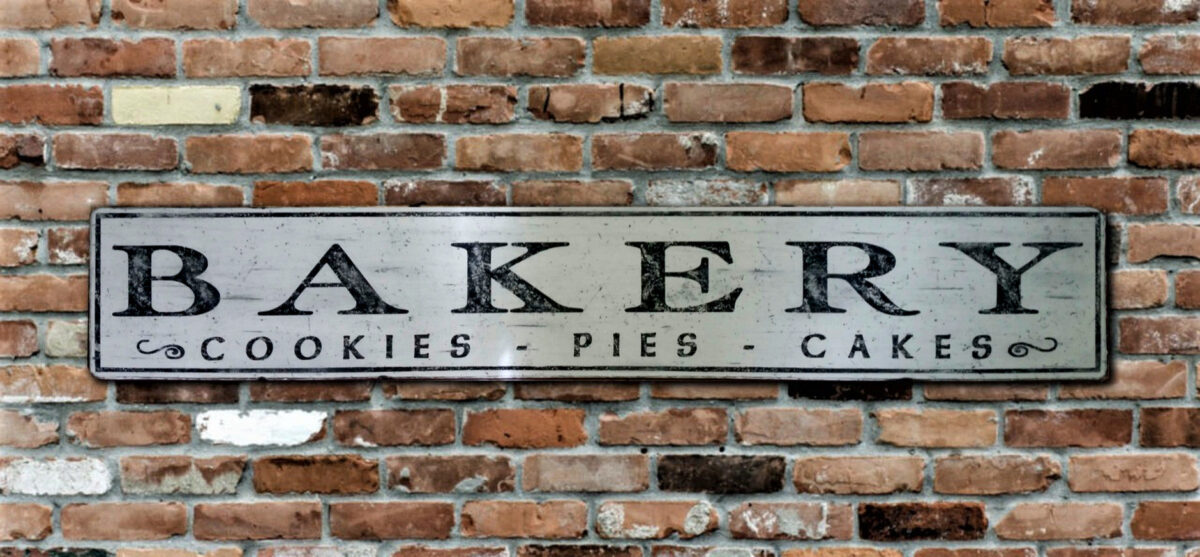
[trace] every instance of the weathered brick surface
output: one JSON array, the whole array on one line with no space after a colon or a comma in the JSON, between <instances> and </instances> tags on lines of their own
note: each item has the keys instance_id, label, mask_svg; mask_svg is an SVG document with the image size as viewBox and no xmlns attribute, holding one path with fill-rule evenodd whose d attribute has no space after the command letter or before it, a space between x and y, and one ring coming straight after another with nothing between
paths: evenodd
<instances>
[{"instance_id":1,"label":"weathered brick surface","mask_svg":"<svg viewBox=\"0 0 1200 557\"><path fill-rule=\"evenodd\" d=\"M1200 141L1200 33L1200 3L1179 0L0 0L0 282L0 538L3 557L607 557L1199 557L1197 358L1200 351ZM763 207L1092 207L1107 220L1109 379L1083 382L856 382L710 380L474 382L444 380L200 381L98 381L89 373L88 288L91 211L106 207ZM879 326L870 314L852 314L850 328ZM807 324L783 319L780 331L802 334Z\"/></svg>"}]
</instances>

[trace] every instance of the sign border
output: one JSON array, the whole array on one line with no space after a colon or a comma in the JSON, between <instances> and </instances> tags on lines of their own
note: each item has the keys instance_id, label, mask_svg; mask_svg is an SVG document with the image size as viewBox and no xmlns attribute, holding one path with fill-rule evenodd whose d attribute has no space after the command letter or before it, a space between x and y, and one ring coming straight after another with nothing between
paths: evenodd
<instances>
[{"instance_id":1,"label":"sign border","mask_svg":"<svg viewBox=\"0 0 1200 557\"><path fill-rule=\"evenodd\" d=\"M298 208L125 208L103 207L95 209L90 216L89 270L88 368L96 378L106 380L308 380L417 379L474 381L603 380L811 380L820 381L845 380L848 375L859 374L855 381L875 381L905 379L920 381L959 381L1104 380L1109 374L1107 335L1106 227L1104 214L1091 207L976 207L970 208L918 207L887 208L867 207L674 208L636 207L605 208L595 207L532 208L516 207L472 208L420 207ZM243 217L467 217L560 216L622 217L645 216L728 216L789 217L815 216L876 217L898 216L1025 217L1033 215L1093 219L1095 224L1096 258L1096 368L1047 368L1003 371L873 368L836 369L801 367L659 366L400 366L344 368L288 368L266 369L226 368L103 368L100 350L100 307L99 246L103 220L110 218ZM613 376L611 372L645 372L626 376ZM272 377L283 372L293 375ZM455 373L471 373L469 378Z\"/></svg>"}]
</instances>

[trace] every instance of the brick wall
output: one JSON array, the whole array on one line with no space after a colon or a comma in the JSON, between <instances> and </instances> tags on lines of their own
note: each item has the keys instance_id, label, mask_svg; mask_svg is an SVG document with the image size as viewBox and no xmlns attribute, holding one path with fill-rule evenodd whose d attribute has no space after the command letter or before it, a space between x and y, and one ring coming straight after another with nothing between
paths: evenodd
<instances>
[{"instance_id":1,"label":"brick wall","mask_svg":"<svg viewBox=\"0 0 1200 557\"><path fill-rule=\"evenodd\" d=\"M1195 386L1200 330L1200 105L1200 2L1190 0L237 0L0 0L0 280L0 528L0 556L122 557L471 557L1197 557L1200 540L1200 407ZM1089 205L1110 214L1114 379L1107 384L545 383L100 383L84 369L88 213L97 206L410 205Z\"/></svg>"}]
</instances>

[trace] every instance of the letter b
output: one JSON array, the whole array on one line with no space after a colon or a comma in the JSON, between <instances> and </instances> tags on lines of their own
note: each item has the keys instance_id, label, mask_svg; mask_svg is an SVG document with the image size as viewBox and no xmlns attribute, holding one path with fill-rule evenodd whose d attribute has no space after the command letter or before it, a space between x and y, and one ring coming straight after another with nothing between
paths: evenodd
<instances>
[{"instance_id":1,"label":"letter b","mask_svg":"<svg viewBox=\"0 0 1200 557\"><path fill-rule=\"evenodd\" d=\"M112 314L116 316L192 316L207 313L216 307L220 300L220 294L216 287L199 277L208 267L207 258L199 251L181 246L167 245L149 245L147 246L114 246L113 249L126 252L128 256L128 307L123 311ZM165 312L154 310L152 300L152 288L155 281L172 281L186 286L193 293L193 301L190 307L181 311ZM155 251L167 251L176 255L182 261L182 268L175 275L157 276L152 275L152 258Z\"/></svg>"}]
</instances>

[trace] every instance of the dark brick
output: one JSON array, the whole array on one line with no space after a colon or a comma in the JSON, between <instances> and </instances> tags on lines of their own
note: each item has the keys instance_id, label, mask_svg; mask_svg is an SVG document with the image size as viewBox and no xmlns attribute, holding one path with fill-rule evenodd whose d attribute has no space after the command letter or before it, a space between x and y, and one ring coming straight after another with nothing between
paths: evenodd
<instances>
[{"instance_id":1,"label":"dark brick","mask_svg":"<svg viewBox=\"0 0 1200 557\"><path fill-rule=\"evenodd\" d=\"M791 382L787 384L789 397L819 400L854 401L907 400L912 399L912 381L892 381L849 383L814 381Z\"/></svg>"},{"instance_id":2,"label":"dark brick","mask_svg":"<svg viewBox=\"0 0 1200 557\"><path fill-rule=\"evenodd\" d=\"M520 547L517 553L518 557L642 557L641 547L633 546L598 545L526 545Z\"/></svg>"},{"instance_id":3,"label":"dark brick","mask_svg":"<svg viewBox=\"0 0 1200 557\"><path fill-rule=\"evenodd\" d=\"M1105 82L1095 84L1079 93L1080 118L1109 119L1187 119L1200 117L1200 84L1189 82L1164 82L1155 84L1126 82Z\"/></svg>"},{"instance_id":4,"label":"dark brick","mask_svg":"<svg viewBox=\"0 0 1200 557\"><path fill-rule=\"evenodd\" d=\"M259 84L250 86L251 102L251 121L258 123L294 125L301 126L344 126L369 124L377 119L379 100L375 90L370 87L355 87L344 85L310 85L280 86Z\"/></svg>"},{"instance_id":5,"label":"dark brick","mask_svg":"<svg viewBox=\"0 0 1200 557\"><path fill-rule=\"evenodd\" d=\"M1140 443L1143 447L1185 447L1200 448L1200 408L1171 408L1142 408L1139 430Z\"/></svg>"},{"instance_id":6,"label":"dark brick","mask_svg":"<svg viewBox=\"0 0 1200 557\"><path fill-rule=\"evenodd\" d=\"M783 457L717 455L661 455L658 460L657 475L660 490L684 492L723 494L778 492L783 486L785 462Z\"/></svg>"},{"instance_id":7,"label":"dark brick","mask_svg":"<svg viewBox=\"0 0 1200 557\"><path fill-rule=\"evenodd\" d=\"M732 47L732 65L735 73L759 75L773 75L811 72L834 75L851 74L859 65L859 44L856 39L836 37L797 37L743 36L737 38Z\"/></svg>"},{"instance_id":8,"label":"dark brick","mask_svg":"<svg viewBox=\"0 0 1200 557\"><path fill-rule=\"evenodd\" d=\"M253 483L256 493L306 493L343 494L376 492L379 487L378 461L353 455L290 455L259 458L253 461Z\"/></svg>"},{"instance_id":9,"label":"dark brick","mask_svg":"<svg viewBox=\"0 0 1200 557\"><path fill-rule=\"evenodd\" d=\"M984 512L984 505L980 503L914 503L889 504L865 503L858 505L859 535L861 539L875 541L940 540L975 540L983 538L987 530L988 522Z\"/></svg>"},{"instance_id":10,"label":"dark brick","mask_svg":"<svg viewBox=\"0 0 1200 557\"><path fill-rule=\"evenodd\" d=\"M944 118L951 119L989 118L1000 119L1059 119L1068 118L1071 92L1068 86L1057 83L1023 82L1003 82L984 85L971 82L950 82L942 85L942 106Z\"/></svg>"},{"instance_id":11,"label":"dark brick","mask_svg":"<svg viewBox=\"0 0 1200 557\"><path fill-rule=\"evenodd\" d=\"M807 24L817 26L882 25L911 26L919 24L924 21L925 11L924 2L916 0L800 0L798 6L799 17Z\"/></svg>"},{"instance_id":12,"label":"dark brick","mask_svg":"<svg viewBox=\"0 0 1200 557\"><path fill-rule=\"evenodd\" d=\"M238 402L238 384L222 382L205 383L201 382L188 382L184 383L172 382L131 381L133 382L117 382L117 402L124 404L160 404L183 403L225 404Z\"/></svg>"}]
</instances>

